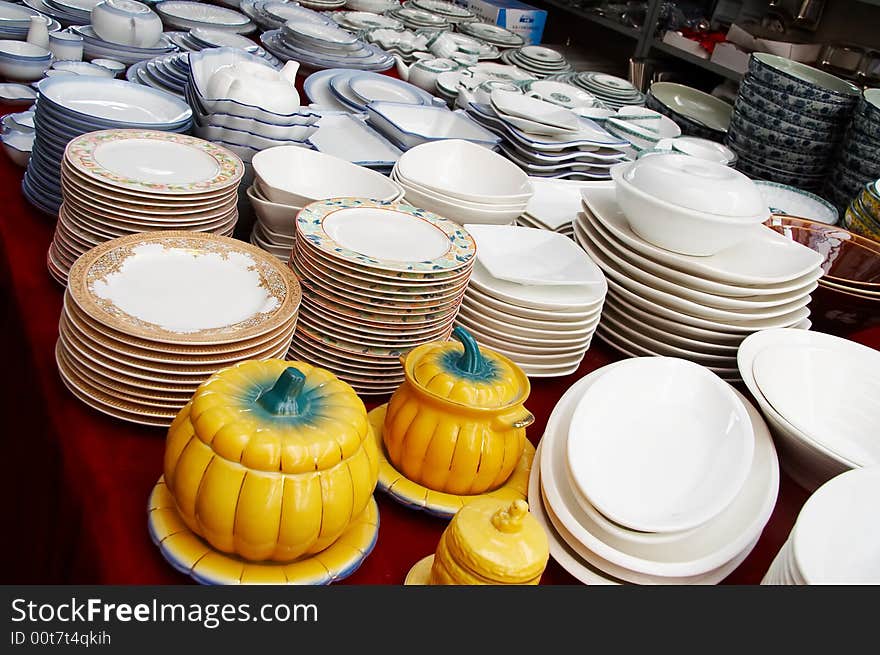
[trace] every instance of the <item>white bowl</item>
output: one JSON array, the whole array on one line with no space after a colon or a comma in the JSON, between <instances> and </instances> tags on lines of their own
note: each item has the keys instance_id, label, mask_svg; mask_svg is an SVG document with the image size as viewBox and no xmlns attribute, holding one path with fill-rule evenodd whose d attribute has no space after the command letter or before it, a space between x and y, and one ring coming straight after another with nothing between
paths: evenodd
<instances>
[{"instance_id":1,"label":"white bowl","mask_svg":"<svg viewBox=\"0 0 880 655\"><path fill-rule=\"evenodd\" d=\"M645 240L660 248L681 254L697 256L710 256L733 247L748 238L770 214L762 200L763 211L747 216L727 216L707 211L701 211L668 202L655 195L638 188L628 181L627 173L635 164L681 158L733 171L730 167L684 155L669 155L657 157L647 157L631 163L618 164L609 170L615 183L615 193L617 201L633 231ZM687 184L674 175L668 184L676 184L673 188L680 188L681 183L710 188L696 177Z\"/></svg>"},{"instance_id":2,"label":"white bowl","mask_svg":"<svg viewBox=\"0 0 880 655\"><path fill-rule=\"evenodd\" d=\"M252 160L255 172L261 183L260 187L270 201L299 206L303 206L317 200L338 197L356 197L387 201L398 200L403 194L401 187L381 174L334 156L295 146L282 146L267 149L254 156Z\"/></svg>"},{"instance_id":3,"label":"white bowl","mask_svg":"<svg viewBox=\"0 0 880 655\"><path fill-rule=\"evenodd\" d=\"M0 40L0 75L10 80L25 81L32 81L40 79L51 65L52 57L51 52L47 49L24 41L6 40Z\"/></svg>"},{"instance_id":4,"label":"white bowl","mask_svg":"<svg viewBox=\"0 0 880 655\"><path fill-rule=\"evenodd\" d=\"M441 191L419 184L407 178L401 176L395 166L392 170L390 177L396 182L429 197L449 202L466 209L483 210L487 210L491 212L496 212L519 211L521 214L527 204L521 201L510 203L495 203L473 202L450 196Z\"/></svg>"},{"instance_id":5,"label":"white bowl","mask_svg":"<svg viewBox=\"0 0 880 655\"><path fill-rule=\"evenodd\" d=\"M461 225L468 223L500 225L509 225L524 211L525 205L514 209L505 209L475 208L470 204L466 204L460 200L437 195L422 191L410 185L405 181L399 181L400 185L404 188L406 201L417 207L433 212Z\"/></svg>"},{"instance_id":6,"label":"white bowl","mask_svg":"<svg viewBox=\"0 0 880 655\"><path fill-rule=\"evenodd\" d=\"M459 140L448 140L423 144L405 152L397 162L397 170L402 178L450 197L472 202L487 204L513 204L521 201L527 204L534 192L530 179L524 171L503 156L467 141Z\"/></svg>"},{"instance_id":7,"label":"white bowl","mask_svg":"<svg viewBox=\"0 0 880 655\"><path fill-rule=\"evenodd\" d=\"M1 139L5 151L12 161L17 165L21 167L26 167L29 161L34 139L34 133L27 133L16 131L9 131L2 135Z\"/></svg>"},{"instance_id":8,"label":"white bowl","mask_svg":"<svg viewBox=\"0 0 880 655\"><path fill-rule=\"evenodd\" d=\"M127 67L124 63L115 60L103 58L91 59L91 62L96 65L101 66L113 72L115 77L117 76L125 71Z\"/></svg>"},{"instance_id":9,"label":"white bowl","mask_svg":"<svg viewBox=\"0 0 880 655\"><path fill-rule=\"evenodd\" d=\"M624 527L645 532L677 532L700 526L720 514L739 493L750 470L755 440L746 408L725 382L702 366L680 359L668 357L631 358L602 377L583 395L574 413L568 435L568 461L573 484L604 515Z\"/></svg>"},{"instance_id":10,"label":"white bowl","mask_svg":"<svg viewBox=\"0 0 880 655\"><path fill-rule=\"evenodd\" d=\"M272 202L262 197L256 181L253 185L249 186L246 192L258 219L271 230L280 234L295 235L295 218L301 209L301 207Z\"/></svg>"}]
</instances>

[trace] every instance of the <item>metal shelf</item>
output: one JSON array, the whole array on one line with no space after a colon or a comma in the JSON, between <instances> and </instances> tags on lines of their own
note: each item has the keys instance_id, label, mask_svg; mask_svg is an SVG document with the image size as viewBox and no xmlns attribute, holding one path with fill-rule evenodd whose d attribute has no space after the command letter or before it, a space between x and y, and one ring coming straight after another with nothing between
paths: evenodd
<instances>
[{"instance_id":1,"label":"metal shelf","mask_svg":"<svg viewBox=\"0 0 880 655\"><path fill-rule=\"evenodd\" d=\"M651 48L713 73L734 81L738 82L742 79L743 75L737 71L725 67L705 59L696 56L690 53L665 43L659 39L654 39L651 43Z\"/></svg>"},{"instance_id":2,"label":"metal shelf","mask_svg":"<svg viewBox=\"0 0 880 655\"><path fill-rule=\"evenodd\" d=\"M640 30L631 27L572 5L564 0L543 0L544 3L551 6L599 25L635 40L639 40L641 34Z\"/></svg>"}]
</instances>

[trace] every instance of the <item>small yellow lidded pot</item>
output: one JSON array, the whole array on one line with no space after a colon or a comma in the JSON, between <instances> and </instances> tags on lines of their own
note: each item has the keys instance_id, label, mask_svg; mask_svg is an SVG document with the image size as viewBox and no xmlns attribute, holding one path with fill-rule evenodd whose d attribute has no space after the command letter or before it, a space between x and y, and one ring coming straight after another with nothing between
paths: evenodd
<instances>
[{"instance_id":1,"label":"small yellow lidded pot","mask_svg":"<svg viewBox=\"0 0 880 655\"><path fill-rule=\"evenodd\" d=\"M457 512L441 537L435 554L420 561L411 570L406 579L407 585L496 585L500 584L537 585L549 559L549 544L546 534L538 522L528 511L528 503L518 500L509 505L496 499L487 498L472 502Z\"/></svg>"},{"instance_id":2,"label":"small yellow lidded pot","mask_svg":"<svg viewBox=\"0 0 880 655\"><path fill-rule=\"evenodd\" d=\"M529 379L514 362L495 352L480 349L473 337L462 327L456 327L452 334L460 343L449 341L423 344L401 357L406 379L390 398L383 428L383 441L389 462L406 478L432 490L459 495L475 495L496 489L507 481L520 459L526 440L525 428L534 422L534 416L523 407L530 392Z\"/></svg>"},{"instance_id":3,"label":"small yellow lidded pot","mask_svg":"<svg viewBox=\"0 0 880 655\"><path fill-rule=\"evenodd\" d=\"M218 372L202 384L168 429L163 475L179 514L189 528L219 551L253 561L289 562L320 552L334 543L367 507L377 482L379 456L364 404L351 387L326 370L305 363L274 359L243 362Z\"/></svg>"}]
</instances>

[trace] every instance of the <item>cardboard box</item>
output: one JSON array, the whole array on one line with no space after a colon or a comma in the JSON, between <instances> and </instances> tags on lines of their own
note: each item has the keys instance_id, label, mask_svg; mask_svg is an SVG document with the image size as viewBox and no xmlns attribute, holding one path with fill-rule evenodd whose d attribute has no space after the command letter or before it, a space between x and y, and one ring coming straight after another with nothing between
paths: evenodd
<instances>
[{"instance_id":1,"label":"cardboard box","mask_svg":"<svg viewBox=\"0 0 880 655\"><path fill-rule=\"evenodd\" d=\"M541 42L547 17L547 12L517 0L456 0L457 3L467 8L477 16L481 21L498 25L507 29L523 37L526 44L537 44Z\"/></svg>"},{"instance_id":2,"label":"cardboard box","mask_svg":"<svg viewBox=\"0 0 880 655\"><path fill-rule=\"evenodd\" d=\"M727 36L727 40L739 46L745 51L765 52L807 64L813 64L818 58L822 47L822 43L793 43L756 37L748 31L749 23L740 24L733 23L729 29Z\"/></svg>"},{"instance_id":3,"label":"cardboard box","mask_svg":"<svg viewBox=\"0 0 880 655\"><path fill-rule=\"evenodd\" d=\"M715 45L710 61L741 74L745 74L748 68L748 64L750 53L742 49L730 41Z\"/></svg>"}]
</instances>

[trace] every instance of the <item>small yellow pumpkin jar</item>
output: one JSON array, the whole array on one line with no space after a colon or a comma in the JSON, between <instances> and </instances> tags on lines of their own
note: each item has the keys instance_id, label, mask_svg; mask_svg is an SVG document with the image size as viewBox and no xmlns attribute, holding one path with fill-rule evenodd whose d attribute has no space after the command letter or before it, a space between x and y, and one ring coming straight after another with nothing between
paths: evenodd
<instances>
[{"instance_id":1,"label":"small yellow pumpkin jar","mask_svg":"<svg viewBox=\"0 0 880 655\"><path fill-rule=\"evenodd\" d=\"M526 427L534 421L534 416L523 407L530 391L529 379L516 364L498 353L480 349L473 337L463 328L456 327L452 335L459 341L433 342L419 346L401 357L406 379L390 398L383 428L383 441L389 461L406 478L433 490L458 495L481 494L498 488L507 481L520 459L526 440Z\"/></svg>"},{"instance_id":2,"label":"small yellow pumpkin jar","mask_svg":"<svg viewBox=\"0 0 880 655\"><path fill-rule=\"evenodd\" d=\"M202 384L168 429L163 474L179 513L189 528L220 551L255 561L289 562L324 550L343 534L352 520L365 510L378 480L378 453L364 404L350 386L326 370L301 362L263 360L243 362L218 372Z\"/></svg>"}]
</instances>

